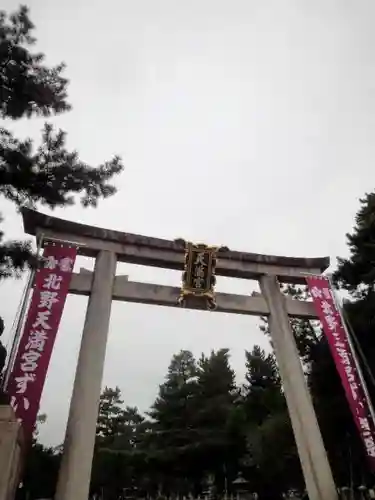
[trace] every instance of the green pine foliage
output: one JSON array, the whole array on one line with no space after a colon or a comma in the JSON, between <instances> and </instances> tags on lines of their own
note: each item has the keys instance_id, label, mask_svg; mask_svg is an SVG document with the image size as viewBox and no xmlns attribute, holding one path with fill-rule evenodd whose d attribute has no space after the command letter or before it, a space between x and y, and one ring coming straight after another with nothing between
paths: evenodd
<instances>
[{"instance_id":1,"label":"green pine foliage","mask_svg":"<svg viewBox=\"0 0 375 500\"><path fill-rule=\"evenodd\" d=\"M35 43L34 32L35 28L29 16L29 11L25 6L21 6L18 11L10 14L0 11L0 117L3 121L0 131L0 194L18 208L24 206L35 208L42 205L52 208L69 206L80 200L83 207L96 206L99 200L113 195L116 191L113 181L115 176L123 170L122 160L117 156L97 166L91 166L80 159L77 152L66 148L66 133L61 130L55 130L50 122L45 124L39 144L35 144L29 139L18 139L7 127L7 122L36 117L50 117L71 110L67 98L68 79L64 76L65 66L62 62L50 68L45 62L45 55L32 50ZM0 231L0 278L17 277L29 266L36 263L29 242L11 241L3 241L5 235Z\"/></svg>"},{"instance_id":2,"label":"green pine foliage","mask_svg":"<svg viewBox=\"0 0 375 500\"><path fill-rule=\"evenodd\" d=\"M360 207L355 218L355 224L352 232L346 235L349 251L349 258L345 259L338 259L338 268L334 275L336 283L350 292L354 298L364 298L369 294L374 294L375 274L375 192L366 194L364 198L360 199Z\"/></svg>"}]
</instances>

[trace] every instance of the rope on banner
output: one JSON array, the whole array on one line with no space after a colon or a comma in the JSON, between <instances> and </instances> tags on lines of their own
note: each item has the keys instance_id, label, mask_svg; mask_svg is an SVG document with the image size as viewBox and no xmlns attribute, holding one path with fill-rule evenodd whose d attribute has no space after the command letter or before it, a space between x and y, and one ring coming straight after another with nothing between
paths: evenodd
<instances>
[{"instance_id":1,"label":"rope on banner","mask_svg":"<svg viewBox=\"0 0 375 500\"><path fill-rule=\"evenodd\" d=\"M375 378L373 373L361 347L357 337L351 324L349 320L348 315L344 308L342 308L342 311L345 322L347 326L352 339L353 339L355 346L362 361L367 374L372 385L375 389ZM343 304L347 303L344 299Z\"/></svg>"},{"instance_id":2,"label":"rope on banner","mask_svg":"<svg viewBox=\"0 0 375 500\"><path fill-rule=\"evenodd\" d=\"M65 246L67 245L71 248L77 248L77 251L80 247L84 247L87 246L87 245L83 243L79 243L74 241L63 240L56 238L49 237L44 241L46 241L46 245L48 245L48 243L52 243L53 246L59 243L61 246Z\"/></svg>"},{"instance_id":3,"label":"rope on banner","mask_svg":"<svg viewBox=\"0 0 375 500\"><path fill-rule=\"evenodd\" d=\"M9 349L13 344L14 338L14 334L16 330L19 319L21 314L22 308L22 306L25 300L25 297L27 293L31 272L33 271L29 271L29 275L25 284L19 304L11 326L6 344L7 354L7 365L10 353Z\"/></svg>"},{"instance_id":4,"label":"rope on banner","mask_svg":"<svg viewBox=\"0 0 375 500\"><path fill-rule=\"evenodd\" d=\"M9 379L13 366L17 352L18 345L21 337L25 318L26 316L27 308L29 303L30 293L33 287L36 271L34 268L30 273L28 281L25 288L23 296L21 299L20 305L18 311L19 316L17 321L17 314L14 322L16 325L13 341L10 352L8 357L8 361L3 380L3 389L6 390ZM37 250L36 254L39 259L41 250L43 247L44 236L45 235L41 234L38 240L37 245Z\"/></svg>"}]
</instances>

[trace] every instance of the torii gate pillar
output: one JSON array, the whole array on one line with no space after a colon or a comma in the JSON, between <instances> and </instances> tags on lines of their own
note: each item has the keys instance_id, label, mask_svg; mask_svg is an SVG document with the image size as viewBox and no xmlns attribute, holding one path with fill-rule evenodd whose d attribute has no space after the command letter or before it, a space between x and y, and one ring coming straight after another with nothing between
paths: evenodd
<instances>
[{"instance_id":1,"label":"torii gate pillar","mask_svg":"<svg viewBox=\"0 0 375 500\"><path fill-rule=\"evenodd\" d=\"M55 498L59 500L87 500L89 496L92 463L96 433L96 427L109 326L113 287L116 269L116 256L113 252L101 251L96 259L90 295L83 332L68 420L60 471Z\"/></svg>"},{"instance_id":2,"label":"torii gate pillar","mask_svg":"<svg viewBox=\"0 0 375 500\"><path fill-rule=\"evenodd\" d=\"M268 304L270 312L269 318L269 328L286 398L288 408L308 493L310 500L327 500L337 498L337 492L311 398L306 382L293 333L285 306L285 298L282 294L276 277L264 275L260 280L261 290Z\"/></svg>"},{"instance_id":3,"label":"torii gate pillar","mask_svg":"<svg viewBox=\"0 0 375 500\"><path fill-rule=\"evenodd\" d=\"M93 274L74 275L70 288L71 293L90 296L86 317L70 409L62 462L56 496L56 500L88 500L91 470L95 439L95 434L112 299L116 300L176 307L180 288L132 282L121 276L115 277L117 259L123 262L179 270L184 270L185 249L176 241L171 241L103 229L47 216L24 208L22 210L25 232L53 240L75 242L80 246L79 254L96 258L95 270ZM264 255L226 250L219 256L215 274L227 277L258 280L261 286L262 295L248 296L217 293L217 311L268 317L272 339L286 397L289 412L310 500L337 500L338 496L302 368L292 330L289 323L289 316L310 319L316 318L313 303L306 301L297 301L282 295L278 282L305 284L306 275L319 274L329 266L329 258L299 258ZM193 308L202 308L197 304Z\"/></svg>"}]
</instances>

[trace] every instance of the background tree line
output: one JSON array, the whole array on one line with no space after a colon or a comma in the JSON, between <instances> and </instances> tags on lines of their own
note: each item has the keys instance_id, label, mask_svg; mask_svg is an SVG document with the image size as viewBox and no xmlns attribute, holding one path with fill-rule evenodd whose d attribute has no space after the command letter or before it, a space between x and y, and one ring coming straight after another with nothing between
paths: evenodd
<instances>
[{"instance_id":1,"label":"background tree line","mask_svg":"<svg viewBox=\"0 0 375 500\"><path fill-rule=\"evenodd\" d=\"M212 477L217 493L233 491L233 481L240 474L248 480L250 490L258 492L261 498L276 498L289 489L303 490L303 481L277 366L273 355L255 346L246 356L246 382L237 385L226 348L196 359L188 350L174 355L156 400L145 416L135 408L124 406L119 388L106 388L102 394L98 421L91 490L107 499L117 498L125 492L137 491L149 494L190 493L197 494L206 490L208 478ZM80 159L77 152L67 149L65 131L55 130L49 122L44 126L39 146L28 139L18 139L6 124L12 121L40 116L49 117L72 109L67 100L68 79L64 76L65 64L47 67L44 54L33 51L34 27L25 6L12 13L0 12L0 117L3 121L0 127L0 194L18 209L23 206L36 207L42 205L52 208L71 205L79 199L83 206L96 205L99 200L115 193L114 179L124 168L118 156L94 168ZM325 340L318 328L306 321L293 320L292 324L337 484L364 483L371 481L364 454ZM371 368L375 363L374 317L375 239L375 192L362 199L353 232L348 237L350 259L340 261L335 277L336 284L348 291L352 300L345 305L345 313L354 331L368 367L365 374L373 401L375 390ZM36 437L26 462L23 493L30 499L51 497L54 491L59 461L59 449L44 448ZM25 269L38 264L30 242L4 240L4 234L0 230L0 278L19 277ZM299 299L306 293L304 289L285 287L284 292ZM6 354L0 344L0 370ZM267 324L264 320L261 327L267 336Z\"/></svg>"}]
</instances>

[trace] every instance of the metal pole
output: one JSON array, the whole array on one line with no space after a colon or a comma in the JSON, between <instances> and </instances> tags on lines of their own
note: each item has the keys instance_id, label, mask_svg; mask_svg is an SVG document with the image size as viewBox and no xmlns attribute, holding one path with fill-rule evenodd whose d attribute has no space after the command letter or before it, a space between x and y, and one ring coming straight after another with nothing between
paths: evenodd
<instances>
[{"instance_id":1,"label":"metal pole","mask_svg":"<svg viewBox=\"0 0 375 500\"><path fill-rule=\"evenodd\" d=\"M3 384L3 390L6 391L10 376L13 366L17 352L18 345L22 334L24 322L29 302L30 293L32 289L35 275L35 268L30 273L27 284L21 307L19 318L16 329L14 338L9 355L7 367L5 373ZM41 234L38 241L37 252L38 258L43 242L43 234Z\"/></svg>"},{"instance_id":2,"label":"metal pole","mask_svg":"<svg viewBox=\"0 0 375 500\"><path fill-rule=\"evenodd\" d=\"M357 354L354 348L352 340L350 335L338 300L332 284L331 277L327 275L331 289L334 301L340 316L348 341L349 346L351 350L353 358L358 374L360 380L363 387L364 393L369 407L370 415L375 427L375 413L363 374L362 370L360 366Z\"/></svg>"},{"instance_id":3,"label":"metal pole","mask_svg":"<svg viewBox=\"0 0 375 500\"><path fill-rule=\"evenodd\" d=\"M344 308L345 303L351 303L344 299L343 304L342 311L343 317L348 328L349 333L352 340L365 369L365 371L368 375L371 382L375 389L375 379L371 369L367 360L364 354L357 337L352 326L349 321L348 315Z\"/></svg>"}]
</instances>

